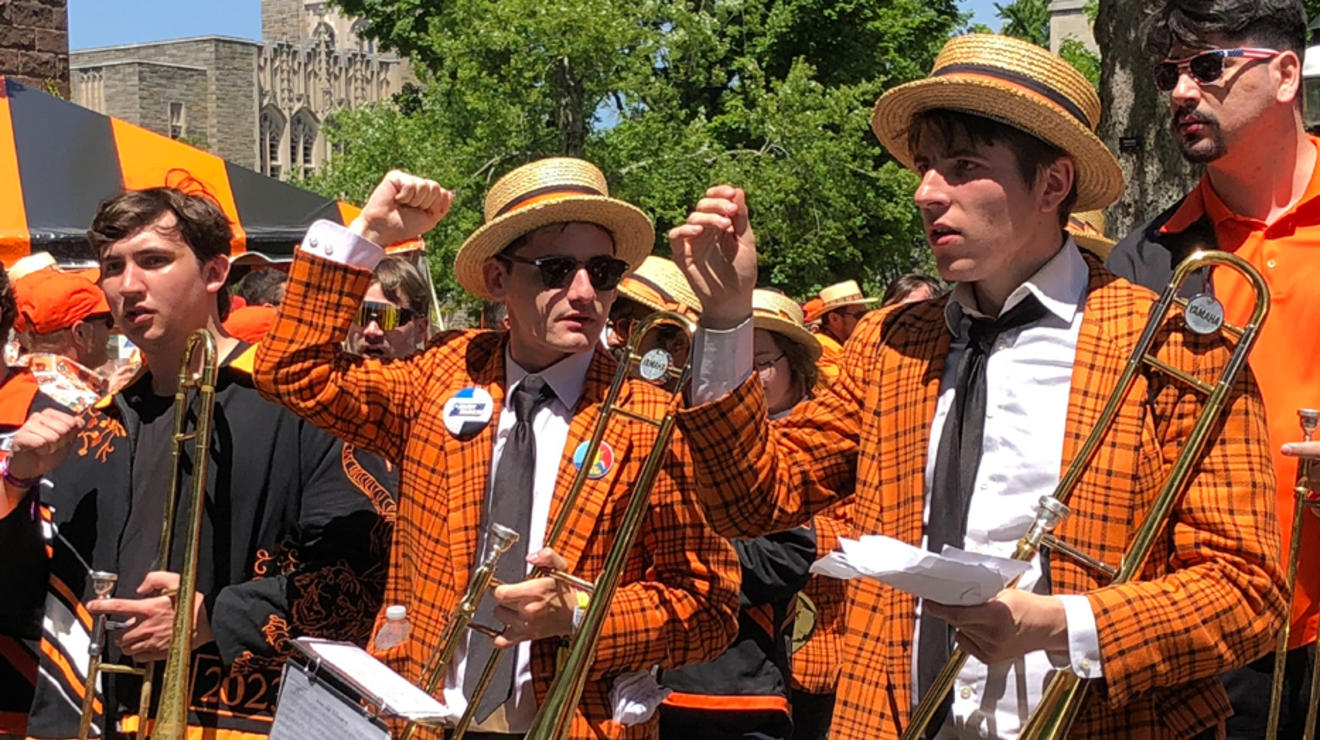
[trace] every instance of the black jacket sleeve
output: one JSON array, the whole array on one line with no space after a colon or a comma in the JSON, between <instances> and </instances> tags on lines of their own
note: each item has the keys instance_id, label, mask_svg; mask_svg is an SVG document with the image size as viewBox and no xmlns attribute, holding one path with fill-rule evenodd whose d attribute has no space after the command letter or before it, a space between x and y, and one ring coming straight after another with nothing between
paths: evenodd
<instances>
[{"instance_id":1,"label":"black jacket sleeve","mask_svg":"<svg viewBox=\"0 0 1320 740\"><path fill-rule=\"evenodd\" d=\"M804 588L810 577L809 569L816 555L816 533L809 524L788 530L748 540L733 540L741 564L742 581L740 604L743 608L785 601Z\"/></svg>"}]
</instances>

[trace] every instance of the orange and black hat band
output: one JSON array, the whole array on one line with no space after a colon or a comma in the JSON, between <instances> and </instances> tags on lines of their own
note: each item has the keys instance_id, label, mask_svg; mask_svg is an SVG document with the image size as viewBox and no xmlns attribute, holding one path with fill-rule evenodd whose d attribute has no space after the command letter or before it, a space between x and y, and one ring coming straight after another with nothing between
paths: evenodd
<instances>
[{"instance_id":1,"label":"orange and black hat band","mask_svg":"<svg viewBox=\"0 0 1320 740\"><path fill-rule=\"evenodd\" d=\"M494 217L498 217L516 209L563 196L581 194L600 196L605 195L598 190L587 186L567 185L554 185L541 188L534 189L520 195L504 205L496 213Z\"/></svg>"},{"instance_id":2,"label":"orange and black hat band","mask_svg":"<svg viewBox=\"0 0 1320 740\"><path fill-rule=\"evenodd\" d=\"M1074 102L1058 90L1037 79L1009 70L989 65L965 64L952 64L934 71L931 77L939 77L958 74L970 74L984 76L1000 80L1026 89L1055 104L1090 130L1095 129L1085 112Z\"/></svg>"}]
</instances>

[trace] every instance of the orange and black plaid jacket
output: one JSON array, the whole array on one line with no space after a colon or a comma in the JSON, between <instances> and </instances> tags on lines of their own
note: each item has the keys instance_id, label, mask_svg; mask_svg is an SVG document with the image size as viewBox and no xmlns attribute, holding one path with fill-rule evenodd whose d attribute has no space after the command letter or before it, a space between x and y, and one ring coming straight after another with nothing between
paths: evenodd
<instances>
[{"instance_id":1,"label":"orange and black plaid jacket","mask_svg":"<svg viewBox=\"0 0 1320 740\"><path fill-rule=\"evenodd\" d=\"M1104 677L1093 689L1071 736L1077 738L1188 738L1221 725L1230 708L1216 676L1268 652L1285 611L1270 459L1261 398L1252 378L1244 374L1230 395L1220 428L1137 582L1109 587L1100 576L1059 556L1050 559L1053 592L1086 594L1095 613ZM700 495L713 525L723 534L749 536L795 525L851 494L856 533L882 533L919 546L922 538L924 469L941 377L951 338L943 319L944 298L878 312L865 318L845 350L842 376L823 393L767 427L762 387L754 376L722 400L681 413L694 456ZM1139 377L1107 438L1069 501L1073 513L1056 532L1086 553L1116 566L1200 411L1200 399L1152 370ZM912 643L916 598L865 578L850 582L840 681L831 737L838 740L896 738L912 707ZM1114 276L1088 255L1090 282L1076 354L1062 461L1067 466L1095 422L1145 323L1154 295ZM1228 359L1223 340L1184 333L1176 310L1157 341L1159 358L1212 382Z\"/></svg>"},{"instance_id":2,"label":"orange and black plaid jacket","mask_svg":"<svg viewBox=\"0 0 1320 740\"><path fill-rule=\"evenodd\" d=\"M415 682L436 644L449 612L465 590L473 566L492 451L504 392L504 332L447 332L436 337L425 351L409 359L389 361L355 358L339 351L372 274L300 252L294 261L282 313L258 351L256 381L262 393L350 443L400 463L400 492L385 604L406 604L413 631L405 644L379 654L404 676ZM736 634L738 563L732 547L708 526L692 491L687 454L681 435L676 435L670 456L657 479L646 520L605 623L592 672L571 735L575 738L638 738L655 736L655 722L625 728L613 722L609 695L613 676L626 671L704 662L717 656ZM614 455L614 466L600 479L588 480L557 548L571 573L591 580L597 576L623 516L627 496L657 433L650 425L620 420L604 436ZM566 448L568 456L593 432L616 365L605 352L596 352L571 422ZM496 416L475 436L458 439L443 425L443 403L461 388L484 387L493 397ZM667 400L659 390L637 379L621 390L620 404L634 411L659 417ZM555 673L556 639L533 644L533 677L539 702ZM552 523L563 507L575 470L567 455L559 473L549 518Z\"/></svg>"}]
</instances>

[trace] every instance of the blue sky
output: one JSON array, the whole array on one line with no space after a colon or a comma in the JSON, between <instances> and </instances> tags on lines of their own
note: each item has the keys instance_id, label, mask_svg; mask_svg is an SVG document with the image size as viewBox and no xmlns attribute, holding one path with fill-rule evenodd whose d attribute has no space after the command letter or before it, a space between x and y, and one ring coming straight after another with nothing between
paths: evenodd
<instances>
[{"instance_id":1,"label":"blue sky","mask_svg":"<svg viewBox=\"0 0 1320 740\"><path fill-rule=\"evenodd\" d=\"M128 3L121 0L68 0L70 48L74 50L212 34L254 39L260 39L260 0L134 0ZM1002 24L995 16L993 0L960 0L960 5L974 13L974 20L996 29Z\"/></svg>"}]
</instances>

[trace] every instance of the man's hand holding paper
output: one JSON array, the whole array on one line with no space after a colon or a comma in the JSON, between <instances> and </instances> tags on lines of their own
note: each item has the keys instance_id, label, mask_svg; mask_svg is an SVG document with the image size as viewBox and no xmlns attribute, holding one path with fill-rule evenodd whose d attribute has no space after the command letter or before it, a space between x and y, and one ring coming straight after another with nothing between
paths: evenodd
<instances>
[{"instance_id":1,"label":"man's hand holding paper","mask_svg":"<svg viewBox=\"0 0 1320 740\"><path fill-rule=\"evenodd\" d=\"M972 655L986 664L1009 660L1035 650L1068 651L1066 617L1062 600L1006 587L1028 570L1028 562L945 547L939 555L883 535L867 535L858 540L841 539L841 548L813 564L812 572L843 579L870 577L923 599L923 609L959 630L958 642Z\"/></svg>"}]
</instances>

